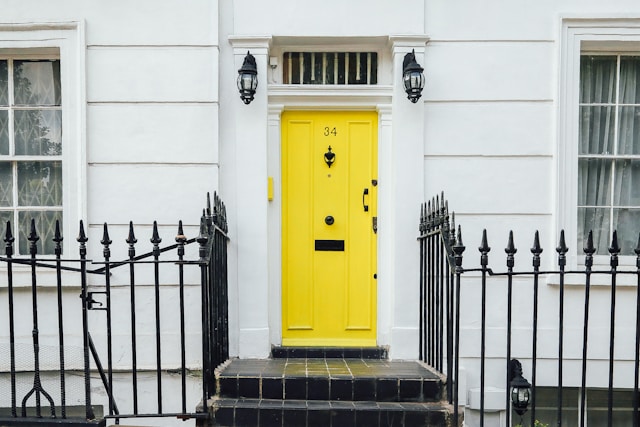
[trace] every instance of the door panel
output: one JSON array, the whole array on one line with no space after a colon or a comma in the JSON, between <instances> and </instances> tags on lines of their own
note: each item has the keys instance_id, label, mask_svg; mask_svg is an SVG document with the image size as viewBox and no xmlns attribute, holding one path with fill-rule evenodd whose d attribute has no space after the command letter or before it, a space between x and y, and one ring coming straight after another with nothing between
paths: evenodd
<instances>
[{"instance_id":1,"label":"door panel","mask_svg":"<svg viewBox=\"0 0 640 427\"><path fill-rule=\"evenodd\" d=\"M283 112L282 121L283 232L283 345L376 345L376 240L372 225L377 209L375 178L377 170L377 114L373 112Z\"/></svg>"}]
</instances>

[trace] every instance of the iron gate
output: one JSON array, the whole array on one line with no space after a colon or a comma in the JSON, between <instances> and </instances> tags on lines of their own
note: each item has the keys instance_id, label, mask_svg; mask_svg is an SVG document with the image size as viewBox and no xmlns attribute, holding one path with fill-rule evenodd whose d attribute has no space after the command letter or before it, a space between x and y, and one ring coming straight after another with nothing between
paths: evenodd
<instances>
[{"instance_id":1,"label":"iron gate","mask_svg":"<svg viewBox=\"0 0 640 427\"><path fill-rule=\"evenodd\" d=\"M0 351L0 381L8 384L0 390L9 390L4 412L0 411L0 425L46 424L104 425L107 418L152 417L207 418L206 404L195 407L198 399L204 402L215 393L214 368L228 358L227 265L227 226L225 206L218 196L214 194L213 207L207 194L207 205L202 214L197 237L187 238L180 220L174 244L162 247L157 222L153 223L150 241L152 251L138 255L138 245L133 223L129 224L125 256L115 261L111 251L116 249L106 223L103 228L100 257L88 258L88 238L81 220L79 227L77 257L62 257L62 233L57 222L54 237L54 256L39 256L37 224L32 220L26 239L29 243L29 256L14 256L14 237L11 224L7 222L4 236L5 253L0 262L6 270L6 297L2 302L5 322L0 322L0 335L8 337L7 351ZM200 377L201 393L195 401L189 401L188 376ZM97 413L96 398L102 398L104 414ZM154 396L155 405L139 398L141 394ZM100 392L96 392L93 375L99 376ZM79 290L80 304L75 298ZM29 322L23 317L28 312Z\"/></svg>"}]
</instances>

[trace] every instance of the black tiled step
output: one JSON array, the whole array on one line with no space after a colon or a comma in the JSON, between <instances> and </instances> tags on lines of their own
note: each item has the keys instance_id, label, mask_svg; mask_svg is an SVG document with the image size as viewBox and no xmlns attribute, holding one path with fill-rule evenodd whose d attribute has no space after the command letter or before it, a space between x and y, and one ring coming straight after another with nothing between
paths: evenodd
<instances>
[{"instance_id":1,"label":"black tiled step","mask_svg":"<svg viewBox=\"0 0 640 427\"><path fill-rule=\"evenodd\" d=\"M214 402L213 416L215 425L223 427L313 427L317 426L328 427L385 427L389 426L400 427L445 426L451 425L451 408L440 403L356 402L332 401L277 400L259 399L219 399Z\"/></svg>"},{"instance_id":2,"label":"black tiled step","mask_svg":"<svg viewBox=\"0 0 640 427\"><path fill-rule=\"evenodd\" d=\"M290 358L335 358L339 359L346 358L377 359L388 359L388 349L385 347L287 347L273 346L271 353L271 357L275 359Z\"/></svg>"},{"instance_id":3,"label":"black tiled step","mask_svg":"<svg viewBox=\"0 0 640 427\"><path fill-rule=\"evenodd\" d=\"M218 386L218 396L226 398L316 400L397 402L432 402L442 399L443 379L418 361L400 361L353 359L278 359L256 360L236 359L223 366L217 372Z\"/></svg>"}]
</instances>

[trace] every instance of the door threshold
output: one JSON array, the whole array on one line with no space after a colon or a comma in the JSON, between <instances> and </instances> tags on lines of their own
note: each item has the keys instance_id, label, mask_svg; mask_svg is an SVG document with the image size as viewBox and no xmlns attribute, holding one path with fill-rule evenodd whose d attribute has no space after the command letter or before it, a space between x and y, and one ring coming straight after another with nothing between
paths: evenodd
<instances>
[{"instance_id":1,"label":"door threshold","mask_svg":"<svg viewBox=\"0 0 640 427\"><path fill-rule=\"evenodd\" d=\"M348 359L352 358L365 359L388 359L388 346L381 347L377 346L373 347L342 347L328 346L322 347L300 346L273 346L271 352L271 357L275 359L288 358L344 358Z\"/></svg>"}]
</instances>

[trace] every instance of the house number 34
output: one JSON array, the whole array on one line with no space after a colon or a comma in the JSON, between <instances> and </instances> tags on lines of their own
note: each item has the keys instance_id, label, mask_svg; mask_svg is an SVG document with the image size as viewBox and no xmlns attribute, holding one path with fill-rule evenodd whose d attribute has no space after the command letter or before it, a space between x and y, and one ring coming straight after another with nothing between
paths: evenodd
<instances>
[{"instance_id":1,"label":"house number 34","mask_svg":"<svg viewBox=\"0 0 640 427\"><path fill-rule=\"evenodd\" d=\"M337 136L337 131L336 127L331 128L329 127L325 127L324 130L324 136L327 137L331 135L336 136Z\"/></svg>"}]
</instances>

